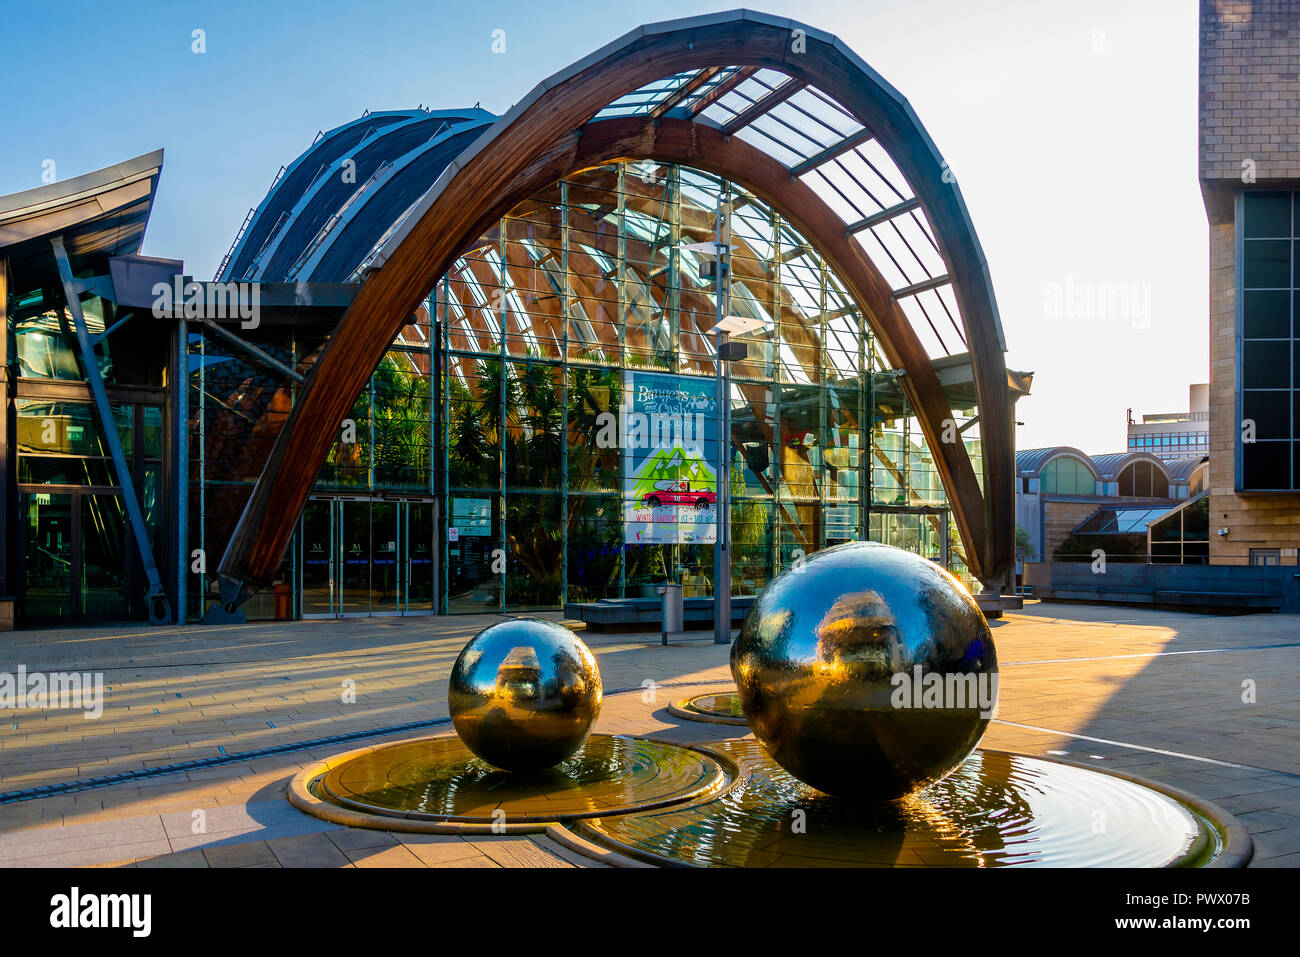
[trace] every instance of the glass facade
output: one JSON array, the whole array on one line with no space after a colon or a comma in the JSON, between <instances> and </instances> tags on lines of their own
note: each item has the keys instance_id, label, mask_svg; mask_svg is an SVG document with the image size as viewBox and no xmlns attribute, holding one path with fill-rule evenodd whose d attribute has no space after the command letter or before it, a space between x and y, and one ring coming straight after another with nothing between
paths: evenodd
<instances>
[{"instance_id":1,"label":"glass facade","mask_svg":"<svg viewBox=\"0 0 1300 957\"><path fill-rule=\"evenodd\" d=\"M621 450L599 442L601 427L622 409L628 372L652 370L714 382L715 280L707 274L712 252L688 248L728 236L731 248L730 314L762 319L763 327L742 337L748 355L730 365L733 592L752 595L800 556L842 541L872 538L920 552L970 580L938 473L895 375L883 366L866 323L837 276L798 232L767 206L733 184L690 168L628 161L585 170L522 202L457 260L435 284L425 309L403 330L345 421L281 570L299 614L418 614L436 608L450 613L559 608L566 602L649 595L658 581L681 581L688 595L712 594L712 544L626 544ZM190 333L190 543L215 563L294 398L296 386L212 338ZM256 340L282 363L306 370L325 341L298 331ZM953 412L978 474L981 467L979 435L972 408ZM216 594L211 574L192 591L191 616ZM246 606L252 617L276 613L269 593Z\"/></svg>"},{"instance_id":2,"label":"glass facade","mask_svg":"<svg viewBox=\"0 0 1300 957\"><path fill-rule=\"evenodd\" d=\"M1127 446L1130 451L1147 451L1161 458L1176 458L1204 454L1209 451L1209 435L1207 430L1200 432L1177 432L1129 434Z\"/></svg>"},{"instance_id":3,"label":"glass facade","mask_svg":"<svg viewBox=\"0 0 1300 957\"><path fill-rule=\"evenodd\" d=\"M1209 495L1205 494L1192 499L1151 524L1149 529L1150 559L1153 564L1209 564Z\"/></svg>"},{"instance_id":4,"label":"glass facade","mask_svg":"<svg viewBox=\"0 0 1300 957\"><path fill-rule=\"evenodd\" d=\"M18 615L30 623L146 617L144 573L129 529L121 484L83 371L70 316L56 291L17 290L8 296L9 346L12 365L14 480L21 527ZM164 554L164 464L166 451L164 369L167 337L99 296L91 296L81 302L88 331L98 338L94 353L108 393L113 425L138 496L154 556Z\"/></svg>"},{"instance_id":5,"label":"glass facade","mask_svg":"<svg viewBox=\"0 0 1300 957\"><path fill-rule=\"evenodd\" d=\"M1296 298L1300 291L1300 193L1281 191L1248 191L1241 194L1238 229L1239 241L1238 292L1240 333L1238 390L1241 429L1237 431L1238 487L1244 491L1300 490L1300 443L1296 426L1300 419L1300 334L1297 326Z\"/></svg>"}]
</instances>

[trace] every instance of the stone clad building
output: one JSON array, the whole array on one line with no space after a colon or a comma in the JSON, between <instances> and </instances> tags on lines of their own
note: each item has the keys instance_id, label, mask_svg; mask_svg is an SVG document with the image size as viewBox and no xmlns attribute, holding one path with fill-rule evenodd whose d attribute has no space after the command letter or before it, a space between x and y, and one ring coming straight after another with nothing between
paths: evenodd
<instances>
[{"instance_id":1,"label":"stone clad building","mask_svg":"<svg viewBox=\"0 0 1300 957\"><path fill-rule=\"evenodd\" d=\"M1300 3L1295 0L1201 0L1198 169L1210 231L1210 341L1211 379L1209 403L1211 519L1211 564L1295 564L1300 535L1300 33Z\"/></svg>"}]
</instances>

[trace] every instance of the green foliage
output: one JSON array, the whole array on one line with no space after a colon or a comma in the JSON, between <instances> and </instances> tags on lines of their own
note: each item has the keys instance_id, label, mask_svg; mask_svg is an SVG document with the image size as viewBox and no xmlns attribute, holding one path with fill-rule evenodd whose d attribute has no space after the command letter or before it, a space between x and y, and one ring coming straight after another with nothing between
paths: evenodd
<instances>
[{"instance_id":1,"label":"green foliage","mask_svg":"<svg viewBox=\"0 0 1300 957\"><path fill-rule=\"evenodd\" d=\"M1017 557L1022 561L1034 561L1036 558L1036 553L1029 533L1021 526L1017 523L1015 535L1015 546Z\"/></svg>"}]
</instances>

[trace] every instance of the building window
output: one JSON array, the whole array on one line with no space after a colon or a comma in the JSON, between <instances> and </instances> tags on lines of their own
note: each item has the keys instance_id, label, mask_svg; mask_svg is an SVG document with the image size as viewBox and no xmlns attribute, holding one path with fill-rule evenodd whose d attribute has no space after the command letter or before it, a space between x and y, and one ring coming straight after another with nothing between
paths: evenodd
<instances>
[{"instance_id":1,"label":"building window","mask_svg":"<svg viewBox=\"0 0 1300 957\"><path fill-rule=\"evenodd\" d=\"M1122 497L1155 497L1162 498L1169 497L1169 483L1163 472L1153 463L1146 461L1139 461L1131 464L1122 471L1118 478L1118 494Z\"/></svg>"},{"instance_id":2,"label":"building window","mask_svg":"<svg viewBox=\"0 0 1300 957\"><path fill-rule=\"evenodd\" d=\"M1095 478L1088 466L1078 459L1071 456L1062 456L1054 460L1044 467L1040 475L1040 490L1045 494L1080 495L1092 495L1096 492Z\"/></svg>"},{"instance_id":3,"label":"building window","mask_svg":"<svg viewBox=\"0 0 1300 957\"><path fill-rule=\"evenodd\" d=\"M1240 210L1241 261L1238 269L1240 314L1239 392L1242 427L1234 430L1240 452L1237 479L1240 490L1300 490L1300 445L1297 441L1296 419L1300 412L1300 385L1295 368L1300 360L1300 341L1295 328L1295 297L1300 294L1300 276L1295 259L1300 256L1300 217L1296 210L1300 193L1280 191L1246 191L1242 195Z\"/></svg>"},{"instance_id":4,"label":"building window","mask_svg":"<svg viewBox=\"0 0 1300 957\"><path fill-rule=\"evenodd\" d=\"M1281 564L1281 549L1250 549L1250 564L1253 566L1272 566Z\"/></svg>"},{"instance_id":5,"label":"building window","mask_svg":"<svg viewBox=\"0 0 1300 957\"><path fill-rule=\"evenodd\" d=\"M1174 509L1150 524L1148 534L1150 561L1155 564L1209 564L1209 495L1200 495L1185 504Z\"/></svg>"}]
</instances>

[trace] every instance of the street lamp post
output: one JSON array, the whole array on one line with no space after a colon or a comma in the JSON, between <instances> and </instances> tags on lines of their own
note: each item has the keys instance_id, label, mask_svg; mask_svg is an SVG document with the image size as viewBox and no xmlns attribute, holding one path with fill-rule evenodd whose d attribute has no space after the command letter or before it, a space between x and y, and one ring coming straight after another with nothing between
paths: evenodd
<instances>
[{"instance_id":1,"label":"street lamp post","mask_svg":"<svg viewBox=\"0 0 1300 957\"><path fill-rule=\"evenodd\" d=\"M729 644L731 640L730 479L730 433L731 427L729 362L735 355L743 355L743 344L734 344L729 340L732 332L740 333L762 324L729 315L729 225L725 212L719 211L716 239L709 243L694 244L685 248L703 252L711 248L714 254L713 275L715 282L715 393L717 405L717 454L715 506L714 590L714 644Z\"/></svg>"},{"instance_id":2,"label":"street lamp post","mask_svg":"<svg viewBox=\"0 0 1300 957\"><path fill-rule=\"evenodd\" d=\"M718 403L718 462L716 474L717 493L715 497L716 523L714 559L714 644L729 644L731 640L731 572L730 549L730 458L729 453L730 414L728 362L724 358L728 337L727 332L719 327L716 334L717 357L716 372ZM719 254L719 284L723 281L722 253ZM720 294L718 298L719 318L721 322L722 299Z\"/></svg>"},{"instance_id":3,"label":"street lamp post","mask_svg":"<svg viewBox=\"0 0 1300 957\"><path fill-rule=\"evenodd\" d=\"M730 390L728 356L728 333L725 322L729 312L729 270L730 222L725 207L718 210L715 280L716 352L715 372L717 385L718 452L715 503L716 521L714 561L714 644L729 644L731 640L730 484Z\"/></svg>"}]
</instances>

